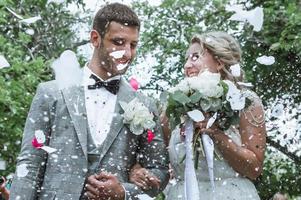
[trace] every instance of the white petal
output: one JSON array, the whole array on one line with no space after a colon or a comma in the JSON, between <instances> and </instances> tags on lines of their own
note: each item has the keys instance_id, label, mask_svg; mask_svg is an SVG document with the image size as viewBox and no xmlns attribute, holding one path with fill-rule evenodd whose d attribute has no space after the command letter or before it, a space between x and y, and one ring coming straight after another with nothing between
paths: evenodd
<instances>
[{"instance_id":1,"label":"white petal","mask_svg":"<svg viewBox=\"0 0 301 200\"><path fill-rule=\"evenodd\" d=\"M46 138L44 132L41 130L36 130L35 133L35 137L37 140L37 142L41 144L45 142L46 140Z\"/></svg>"},{"instance_id":2,"label":"white petal","mask_svg":"<svg viewBox=\"0 0 301 200\"><path fill-rule=\"evenodd\" d=\"M29 35L34 35L34 30L32 29L27 29L25 32Z\"/></svg>"},{"instance_id":3,"label":"white petal","mask_svg":"<svg viewBox=\"0 0 301 200\"><path fill-rule=\"evenodd\" d=\"M245 106L245 97L241 94L232 96L231 97L230 101L229 99L230 105L232 110L242 110Z\"/></svg>"},{"instance_id":4,"label":"white petal","mask_svg":"<svg viewBox=\"0 0 301 200\"><path fill-rule=\"evenodd\" d=\"M0 55L0 69L7 67L10 67L10 65L4 56Z\"/></svg>"},{"instance_id":5,"label":"white petal","mask_svg":"<svg viewBox=\"0 0 301 200\"><path fill-rule=\"evenodd\" d=\"M34 23L39 20L41 20L41 16L36 16L34 17L29 18L25 19L19 21L22 23L24 23L29 24Z\"/></svg>"},{"instance_id":6,"label":"white petal","mask_svg":"<svg viewBox=\"0 0 301 200\"><path fill-rule=\"evenodd\" d=\"M57 152L57 149L47 146L43 146L40 148L46 151L46 152L50 154L55 152L56 150Z\"/></svg>"},{"instance_id":7,"label":"white petal","mask_svg":"<svg viewBox=\"0 0 301 200\"><path fill-rule=\"evenodd\" d=\"M259 31L261 30L263 23L264 14L263 12L263 8L259 7L256 7L256 8L250 11L249 11L247 19L250 24L254 26L253 30L258 32Z\"/></svg>"},{"instance_id":8,"label":"white petal","mask_svg":"<svg viewBox=\"0 0 301 200\"><path fill-rule=\"evenodd\" d=\"M240 77L241 76L241 72L240 65L238 64L234 64L236 65L231 65L230 68L230 70L233 76L236 77Z\"/></svg>"},{"instance_id":9,"label":"white petal","mask_svg":"<svg viewBox=\"0 0 301 200\"><path fill-rule=\"evenodd\" d=\"M203 121L205 118L202 112L196 109L195 110L187 112L188 115L193 121L198 122Z\"/></svg>"},{"instance_id":10,"label":"white petal","mask_svg":"<svg viewBox=\"0 0 301 200\"><path fill-rule=\"evenodd\" d=\"M22 20L23 19L25 19L20 15L16 14L13 10L7 7L5 8L11 13L18 18Z\"/></svg>"},{"instance_id":11,"label":"white petal","mask_svg":"<svg viewBox=\"0 0 301 200\"><path fill-rule=\"evenodd\" d=\"M236 21L245 21L246 20L243 14L237 13L233 14L229 19L229 20Z\"/></svg>"},{"instance_id":12,"label":"white petal","mask_svg":"<svg viewBox=\"0 0 301 200\"><path fill-rule=\"evenodd\" d=\"M52 2L57 4L61 4L65 2L65 0L48 0L47 3L47 4L52 3Z\"/></svg>"},{"instance_id":13,"label":"white petal","mask_svg":"<svg viewBox=\"0 0 301 200\"><path fill-rule=\"evenodd\" d=\"M253 84L248 82L249 83L241 82L237 82L237 84L242 86L249 87L253 87Z\"/></svg>"},{"instance_id":14,"label":"white petal","mask_svg":"<svg viewBox=\"0 0 301 200\"><path fill-rule=\"evenodd\" d=\"M109 55L116 59L122 58L125 53L125 50L121 50L119 51L115 51L110 53Z\"/></svg>"},{"instance_id":15,"label":"white petal","mask_svg":"<svg viewBox=\"0 0 301 200\"><path fill-rule=\"evenodd\" d=\"M69 50L67 50L62 53L60 57L53 62L51 66L55 72L55 76L56 82L58 85L60 89L67 88L73 85L77 85L81 84L82 80L82 72L83 72L77 59L76 55L73 51ZM68 76L65 75L68 74Z\"/></svg>"},{"instance_id":16,"label":"white petal","mask_svg":"<svg viewBox=\"0 0 301 200\"><path fill-rule=\"evenodd\" d=\"M2 160L0 160L0 170L6 170L6 162Z\"/></svg>"},{"instance_id":17,"label":"white petal","mask_svg":"<svg viewBox=\"0 0 301 200\"><path fill-rule=\"evenodd\" d=\"M155 198L151 198L149 195L145 194L140 194L136 196L139 198L137 199L142 200L152 200Z\"/></svg>"},{"instance_id":18,"label":"white petal","mask_svg":"<svg viewBox=\"0 0 301 200\"><path fill-rule=\"evenodd\" d=\"M259 57L255 60L259 63L265 65L270 65L274 64L275 60L276 59L272 56L264 56L266 55Z\"/></svg>"},{"instance_id":19,"label":"white petal","mask_svg":"<svg viewBox=\"0 0 301 200\"><path fill-rule=\"evenodd\" d=\"M22 164L18 165L16 170L17 176L21 178L26 176L28 174L29 170L27 168L27 164Z\"/></svg>"},{"instance_id":20,"label":"white petal","mask_svg":"<svg viewBox=\"0 0 301 200\"><path fill-rule=\"evenodd\" d=\"M121 71L121 70L125 69L128 65L130 63L126 63L124 64L118 64L117 66L117 70Z\"/></svg>"},{"instance_id":21,"label":"white petal","mask_svg":"<svg viewBox=\"0 0 301 200\"><path fill-rule=\"evenodd\" d=\"M260 31L262 27L263 23L264 14L263 12L263 8L259 7L256 7L255 9L248 11L243 10L241 6L237 5L236 5L229 7L231 6L226 7L227 12L228 11L232 11L236 12L228 19L230 20L239 21L243 21L247 20L253 27L253 30L256 31Z\"/></svg>"},{"instance_id":22,"label":"white petal","mask_svg":"<svg viewBox=\"0 0 301 200\"><path fill-rule=\"evenodd\" d=\"M210 128L216 120L217 116L217 113L216 113L210 118L209 119L207 123L206 128L206 129Z\"/></svg>"}]
</instances>

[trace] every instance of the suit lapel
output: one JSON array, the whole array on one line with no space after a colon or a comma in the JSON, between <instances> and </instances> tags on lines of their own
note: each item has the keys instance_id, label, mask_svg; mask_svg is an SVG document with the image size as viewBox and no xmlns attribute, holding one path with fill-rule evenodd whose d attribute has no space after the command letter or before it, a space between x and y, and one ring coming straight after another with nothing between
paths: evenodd
<instances>
[{"instance_id":1,"label":"suit lapel","mask_svg":"<svg viewBox=\"0 0 301 200\"><path fill-rule=\"evenodd\" d=\"M107 137L101 147L101 153L99 162L101 162L101 161L113 143L122 128L124 127L123 118L121 114L123 111L119 103L119 101L130 102L135 97L135 93L126 82L122 79L121 79L119 92L118 92L115 106L114 115L110 126L110 130L107 136Z\"/></svg>"},{"instance_id":2,"label":"suit lapel","mask_svg":"<svg viewBox=\"0 0 301 200\"><path fill-rule=\"evenodd\" d=\"M69 111L71 119L75 128L78 139L82 147L84 154L87 160L87 129L88 125L87 118L85 103L84 87L80 86L73 86L73 87L65 89L62 90L64 96L68 111Z\"/></svg>"}]
</instances>

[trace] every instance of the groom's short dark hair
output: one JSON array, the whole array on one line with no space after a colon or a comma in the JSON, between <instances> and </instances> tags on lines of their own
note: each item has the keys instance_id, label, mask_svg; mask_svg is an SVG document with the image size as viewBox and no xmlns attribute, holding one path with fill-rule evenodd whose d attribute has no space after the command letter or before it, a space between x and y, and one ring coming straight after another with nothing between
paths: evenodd
<instances>
[{"instance_id":1,"label":"groom's short dark hair","mask_svg":"<svg viewBox=\"0 0 301 200\"><path fill-rule=\"evenodd\" d=\"M113 4L108 4L101 8L96 14L93 21L93 29L94 29L99 33L102 38L104 37L108 27L111 21L114 21L128 26L132 26L137 27L138 30L140 30L140 21L136 13L129 7L123 4L117 3L111 3Z\"/></svg>"}]
</instances>

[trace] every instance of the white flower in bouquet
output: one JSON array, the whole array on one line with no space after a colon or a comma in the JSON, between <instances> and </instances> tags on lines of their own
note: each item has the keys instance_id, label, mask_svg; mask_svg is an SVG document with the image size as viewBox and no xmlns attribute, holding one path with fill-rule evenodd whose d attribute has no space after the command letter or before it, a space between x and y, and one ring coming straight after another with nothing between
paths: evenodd
<instances>
[{"instance_id":1,"label":"white flower in bouquet","mask_svg":"<svg viewBox=\"0 0 301 200\"><path fill-rule=\"evenodd\" d=\"M133 99L133 100L128 103L124 102L120 102L121 107L124 111L123 118L124 116L124 123L128 124L130 125L130 129L135 135L139 135L143 133L144 131L145 130L154 128L156 124L153 120L154 116L151 112L149 112L148 108L136 98Z\"/></svg>"},{"instance_id":2,"label":"white flower in bouquet","mask_svg":"<svg viewBox=\"0 0 301 200\"><path fill-rule=\"evenodd\" d=\"M222 96L223 94L223 87L219 84L220 82L220 74L218 73L212 73L208 71L205 71L198 75L199 76L189 78L188 81L189 85L192 90L196 90L200 92L204 97L209 97L218 98Z\"/></svg>"}]
</instances>

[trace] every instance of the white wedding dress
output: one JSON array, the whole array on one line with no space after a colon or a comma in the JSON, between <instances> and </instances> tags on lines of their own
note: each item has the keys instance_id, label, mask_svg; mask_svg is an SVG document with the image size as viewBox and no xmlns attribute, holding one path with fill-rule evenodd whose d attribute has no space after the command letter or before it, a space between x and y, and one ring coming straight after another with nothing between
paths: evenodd
<instances>
[{"instance_id":1,"label":"white wedding dress","mask_svg":"<svg viewBox=\"0 0 301 200\"><path fill-rule=\"evenodd\" d=\"M218 158L215 154L214 163L214 168L215 190L213 193L211 186L209 178L207 165L205 157L200 153L199 157L198 168L196 171L200 196L199 199L202 200L260 200L255 187L252 182L248 179L241 176L237 173L228 165L226 161L221 158ZM175 129L172 134L169 145L170 162L174 171L175 177L175 183L169 185L165 191L166 199L169 200L180 200L184 199L184 188L185 148L184 141L182 141L180 136L179 129ZM240 145L241 145L240 135L236 129L230 129L225 133L234 140L233 141ZM217 154L221 155L220 153Z\"/></svg>"}]
</instances>

